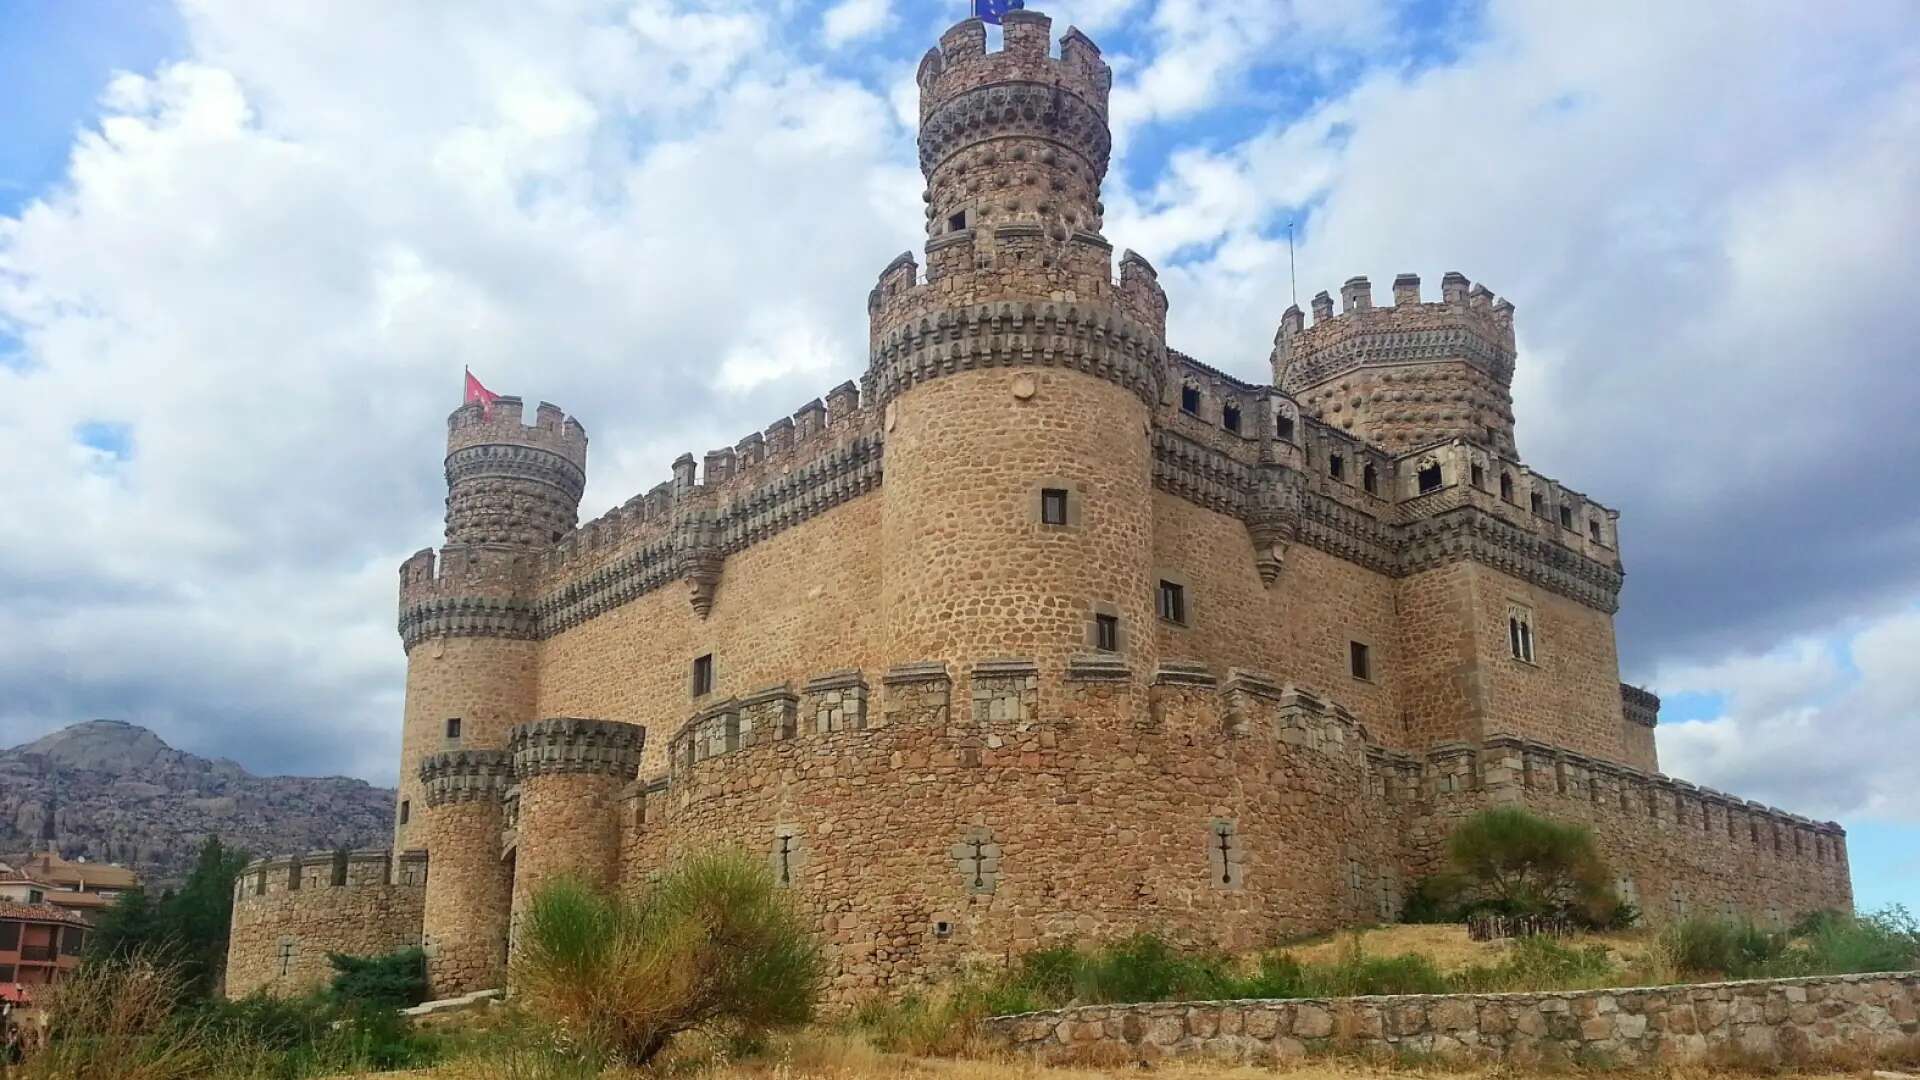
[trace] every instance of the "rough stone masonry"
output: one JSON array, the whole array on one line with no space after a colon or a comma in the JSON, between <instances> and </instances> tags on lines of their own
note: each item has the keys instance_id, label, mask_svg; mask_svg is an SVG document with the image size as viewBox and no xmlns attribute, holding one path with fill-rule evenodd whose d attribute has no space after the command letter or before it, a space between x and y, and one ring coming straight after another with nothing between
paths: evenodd
<instances>
[{"instance_id":1,"label":"rough stone masonry","mask_svg":"<svg viewBox=\"0 0 1920 1080\"><path fill-rule=\"evenodd\" d=\"M734 443L673 461L668 480L581 526L589 439L579 419L511 397L456 409L448 423L446 542L400 567L398 629L409 662L393 852L382 880L307 878L305 864L258 863L238 890L230 991L296 992L319 976L303 958L419 941L440 997L503 985L515 910L550 873L576 872L633 890L682 852L733 844L763 859L819 928L841 1002L1061 940L1156 928L1181 940L1231 947L1394 916L1458 816L1511 802L1593 824L1627 891L1652 918L1738 911L1771 921L1851 902L1843 831L1659 774L1653 745L1658 699L1620 684L1612 618L1623 580L1617 512L1524 464L1508 391L1516 360L1512 305L1451 272L1432 299L1413 274L1395 278L1387 305L1361 277L1279 316L1269 386L1245 383L1166 346L1166 297L1149 262L1102 237L1111 73L1092 40L1070 29L1052 52L1044 14L1013 11L998 50L974 19L954 25L918 66L926 250L890 261L866 299L872 330L866 373Z\"/></svg>"}]
</instances>

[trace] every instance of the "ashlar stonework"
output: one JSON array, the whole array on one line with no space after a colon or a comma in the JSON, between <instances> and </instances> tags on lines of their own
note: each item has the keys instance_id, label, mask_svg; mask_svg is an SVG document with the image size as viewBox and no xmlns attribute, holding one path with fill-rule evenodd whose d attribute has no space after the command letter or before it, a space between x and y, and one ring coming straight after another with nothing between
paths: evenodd
<instances>
[{"instance_id":1,"label":"ashlar stonework","mask_svg":"<svg viewBox=\"0 0 1920 1080\"><path fill-rule=\"evenodd\" d=\"M408 664L394 843L376 875L355 855L347 885L290 886L318 857L255 863L237 894L230 987L292 992L317 978L313 957L422 943L436 994L465 994L503 981L516 916L543 880L565 872L635 891L682 853L733 844L765 862L827 944L836 1000L917 985L967 962L997 962L1028 948L1152 927L1192 943L1231 947L1396 916L1413 881L1436 868L1451 824L1482 807L1516 803L1593 826L1628 890L1655 920L1702 910L1777 920L1851 902L1843 831L1659 774L1653 736L1658 698L1620 683L1613 620L1623 582L1618 512L1523 463L1511 413L1514 307L1453 272L1433 299L1404 274L1380 307L1364 277L1279 316L1269 385L1246 383L1166 346L1167 299L1150 262L1101 236L1110 70L1091 39L1070 30L1051 53L1045 15L1011 11L999 51L973 19L949 30L918 65L926 250L890 261L866 299L871 329L867 372L728 446L678 457L658 485L579 525L589 443L581 421L513 397L460 407L448 420L446 543L401 565L397 624Z\"/></svg>"}]
</instances>

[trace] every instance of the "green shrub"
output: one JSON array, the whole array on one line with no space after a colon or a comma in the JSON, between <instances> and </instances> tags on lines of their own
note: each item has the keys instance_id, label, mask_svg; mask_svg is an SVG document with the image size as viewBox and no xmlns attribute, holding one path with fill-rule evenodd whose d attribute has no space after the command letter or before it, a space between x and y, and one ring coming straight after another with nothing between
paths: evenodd
<instances>
[{"instance_id":1,"label":"green shrub","mask_svg":"<svg viewBox=\"0 0 1920 1080\"><path fill-rule=\"evenodd\" d=\"M329 1000L341 1006L362 1006L378 1009L408 1008L427 999L428 985L424 952L416 947L374 957L356 957L330 953L328 959L335 971L328 992Z\"/></svg>"},{"instance_id":2,"label":"green shrub","mask_svg":"<svg viewBox=\"0 0 1920 1080\"><path fill-rule=\"evenodd\" d=\"M1430 959L1422 955L1410 953L1393 956L1372 956L1365 953L1356 934L1336 961L1329 965L1308 965L1303 970L1303 986L1306 996L1330 997L1391 994L1447 993L1447 981Z\"/></svg>"},{"instance_id":3,"label":"green shrub","mask_svg":"<svg viewBox=\"0 0 1920 1080\"><path fill-rule=\"evenodd\" d=\"M514 973L520 991L562 1022L588 1046L629 1065L642 1065L656 1056L677 1033L698 1029L733 1038L751 1037L769 1029L803 1023L811 1017L822 974L819 951L762 862L732 851L693 855L670 870L639 899L631 903L571 881L553 881L535 894L522 925Z\"/></svg>"},{"instance_id":4,"label":"green shrub","mask_svg":"<svg viewBox=\"0 0 1920 1080\"><path fill-rule=\"evenodd\" d=\"M1448 976L1449 985L1455 992L1511 992L1593 988L1622 985L1631 981L1615 962L1609 950L1601 944L1575 948L1546 937L1516 939L1499 964L1471 966Z\"/></svg>"},{"instance_id":5,"label":"green shrub","mask_svg":"<svg viewBox=\"0 0 1920 1080\"><path fill-rule=\"evenodd\" d=\"M1184 953L1154 933L1140 932L1107 945L1083 957L1074 978L1074 997L1079 1003L1110 1004L1222 997L1230 982L1231 964L1223 955L1202 952Z\"/></svg>"},{"instance_id":6,"label":"green shrub","mask_svg":"<svg viewBox=\"0 0 1920 1080\"><path fill-rule=\"evenodd\" d=\"M1680 974L1687 978L1745 978L1763 974L1780 959L1785 947L1785 939L1769 934L1747 921L1695 917L1682 920L1670 925L1662 934L1660 940Z\"/></svg>"},{"instance_id":7,"label":"green shrub","mask_svg":"<svg viewBox=\"0 0 1920 1080\"><path fill-rule=\"evenodd\" d=\"M1463 898L1463 909L1469 913L1488 912L1507 915L1567 915L1586 925L1611 925L1618 917L1621 902L1611 886L1611 872L1600 855L1592 831L1585 826L1555 821L1518 807L1506 806L1480 811L1457 825L1448 838L1448 856L1454 871L1469 884Z\"/></svg>"}]
</instances>

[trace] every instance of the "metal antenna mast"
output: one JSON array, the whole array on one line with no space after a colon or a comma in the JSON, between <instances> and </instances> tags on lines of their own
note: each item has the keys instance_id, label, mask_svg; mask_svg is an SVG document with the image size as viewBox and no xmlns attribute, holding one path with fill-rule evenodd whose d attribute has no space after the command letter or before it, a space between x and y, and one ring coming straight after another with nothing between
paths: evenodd
<instances>
[{"instance_id":1,"label":"metal antenna mast","mask_svg":"<svg viewBox=\"0 0 1920 1080\"><path fill-rule=\"evenodd\" d=\"M1289 258L1290 283L1293 306L1298 307L1297 284L1297 276L1295 268L1294 245L1294 221L1290 218L1288 224Z\"/></svg>"}]
</instances>

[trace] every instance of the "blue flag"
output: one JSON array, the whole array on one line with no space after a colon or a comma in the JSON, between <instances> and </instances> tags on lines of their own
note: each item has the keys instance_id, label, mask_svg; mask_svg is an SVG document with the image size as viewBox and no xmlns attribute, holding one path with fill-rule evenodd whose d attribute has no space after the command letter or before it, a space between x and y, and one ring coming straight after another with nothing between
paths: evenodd
<instances>
[{"instance_id":1,"label":"blue flag","mask_svg":"<svg viewBox=\"0 0 1920 1080\"><path fill-rule=\"evenodd\" d=\"M997 25L1001 24L1003 15L1010 10L1024 9L1024 0L973 0L973 15L984 22Z\"/></svg>"}]
</instances>

